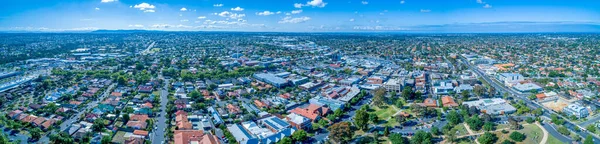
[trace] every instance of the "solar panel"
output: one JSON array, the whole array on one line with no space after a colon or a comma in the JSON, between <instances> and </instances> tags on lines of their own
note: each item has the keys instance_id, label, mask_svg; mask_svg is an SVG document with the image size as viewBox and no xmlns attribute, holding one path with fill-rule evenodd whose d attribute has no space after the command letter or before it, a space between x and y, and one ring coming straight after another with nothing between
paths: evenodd
<instances>
[{"instance_id":1,"label":"solar panel","mask_svg":"<svg viewBox=\"0 0 600 144\"><path fill-rule=\"evenodd\" d=\"M269 121L263 121L272 127L277 130L280 129L278 126L273 124Z\"/></svg>"},{"instance_id":2,"label":"solar panel","mask_svg":"<svg viewBox=\"0 0 600 144\"><path fill-rule=\"evenodd\" d=\"M285 122L278 118L273 118L270 120L272 120L276 123L282 126L286 127L290 124L286 122Z\"/></svg>"}]
</instances>

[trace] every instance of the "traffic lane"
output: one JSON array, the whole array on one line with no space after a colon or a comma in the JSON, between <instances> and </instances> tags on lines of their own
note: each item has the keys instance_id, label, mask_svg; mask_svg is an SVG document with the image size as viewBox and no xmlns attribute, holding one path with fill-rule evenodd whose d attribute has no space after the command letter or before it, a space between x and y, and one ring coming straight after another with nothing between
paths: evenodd
<instances>
[{"instance_id":1,"label":"traffic lane","mask_svg":"<svg viewBox=\"0 0 600 144\"><path fill-rule=\"evenodd\" d=\"M570 143L572 140L570 138L563 135L558 132L557 131L555 127L550 124L546 123L541 123L542 125L551 135L559 140L564 143Z\"/></svg>"}]
</instances>

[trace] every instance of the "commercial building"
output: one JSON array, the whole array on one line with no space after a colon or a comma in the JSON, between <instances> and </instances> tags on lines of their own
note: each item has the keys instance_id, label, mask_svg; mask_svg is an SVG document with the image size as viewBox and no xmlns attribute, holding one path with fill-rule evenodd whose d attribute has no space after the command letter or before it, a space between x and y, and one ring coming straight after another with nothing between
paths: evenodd
<instances>
[{"instance_id":1,"label":"commercial building","mask_svg":"<svg viewBox=\"0 0 600 144\"><path fill-rule=\"evenodd\" d=\"M577 117L578 118L584 118L588 116L589 114L589 113L588 109L582 106L582 105L578 103L574 103L569 105L568 106L563 108L563 112L569 115L573 115Z\"/></svg>"},{"instance_id":2,"label":"commercial building","mask_svg":"<svg viewBox=\"0 0 600 144\"><path fill-rule=\"evenodd\" d=\"M453 83L452 85L451 81L437 81L433 83L433 93L438 95L442 95L447 94L452 91L454 90Z\"/></svg>"},{"instance_id":3,"label":"commercial building","mask_svg":"<svg viewBox=\"0 0 600 144\"><path fill-rule=\"evenodd\" d=\"M493 115L499 115L512 113L516 111L516 108L515 108L506 102L506 100L499 98L492 98L490 99L479 99L481 100L463 102L463 105L474 106L480 110L481 112Z\"/></svg>"},{"instance_id":4,"label":"commercial building","mask_svg":"<svg viewBox=\"0 0 600 144\"><path fill-rule=\"evenodd\" d=\"M402 88L404 84L404 79L398 78L392 78L394 79L390 79L383 84L383 87L389 92L393 92L391 91L398 93L402 91Z\"/></svg>"},{"instance_id":5,"label":"commercial building","mask_svg":"<svg viewBox=\"0 0 600 144\"><path fill-rule=\"evenodd\" d=\"M522 93L524 93L534 91L539 92L537 91L542 91L543 89L543 88L535 84L531 83L526 83L524 84L518 84L513 87L513 89L514 89Z\"/></svg>"},{"instance_id":6,"label":"commercial building","mask_svg":"<svg viewBox=\"0 0 600 144\"><path fill-rule=\"evenodd\" d=\"M311 120L303 116L299 115L295 113L290 113L292 114L287 115L285 119L288 121L291 126L296 128L297 129L309 130L310 129L312 125Z\"/></svg>"},{"instance_id":7,"label":"commercial building","mask_svg":"<svg viewBox=\"0 0 600 144\"><path fill-rule=\"evenodd\" d=\"M288 85L289 84L288 80L278 77L276 75L268 73L256 73L258 74L254 74L253 77L258 80L272 85L278 88L282 88Z\"/></svg>"},{"instance_id":8,"label":"commercial building","mask_svg":"<svg viewBox=\"0 0 600 144\"><path fill-rule=\"evenodd\" d=\"M517 85L519 82L524 80L524 76L520 75L522 74L514 73L499 73L501 74L497 74L497 79L505 84L505 85L510 87L513 86Z\"/></svg>"}]
</instances>

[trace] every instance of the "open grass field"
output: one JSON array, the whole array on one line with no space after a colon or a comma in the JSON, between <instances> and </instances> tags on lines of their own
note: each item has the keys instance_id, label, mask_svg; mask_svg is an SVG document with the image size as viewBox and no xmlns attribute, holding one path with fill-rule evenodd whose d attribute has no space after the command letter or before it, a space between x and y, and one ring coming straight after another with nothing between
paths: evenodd
<instances>
[{"instance_id":1,"label":"open grass field","mask_svg":"<svg viewBox=\"0 0 600 144\"><path fill-rule=\"evenodd\" d=\"M547 143L552 144L559 144L563 142L559 140L558 139L551 135L549 135L548 138Z\"/></svg>"},{"instance_id":2,"label":"open grass field","mask_svg":"<svg viewBox=\"0 0 600 144\"><path fill-rule=\"evenodd\" d=\"M374 113L381 119L386 119L391 117L397 112L394 108L394 106L391 106L388 105L380 107L375 107L377 106L372 107L372 111L370 111L370 113Z\"/></svg>"},{"instance_id":3,"label":"open grass field","mask_svg":"<svg viewBox=\"0 0 600 144\"><path fill-rule=\"evenodd\" d=\"M371 108L368 113L370 114L373 113L377 115L380 121L380 125L382 122L384 126L397 126L398 124L394 118L393 117L396 112L399 112L393 107L395 106L388 105L384 105L386 106L376 107L378 106L371 107Z\"/></svg>"},{"instance_id":4,"label":"open grass field","mask_svg":"<svg viewBox=\"0 0 600 144\"><path fill-rule=\"evenodd\" d=\"M467 130L466 129L463 124L459 124L454 127L454 128L458 130L459 132L460 133L456 136L468 135L469 134Z\"/></svg>"},{"instance_id":5,"label":"open grass field","mask_svg":"<svg viewBox=\"0 0 600 144\"><path fill-rule=\"evenodd\" d=\"M520 142L515 142L518 144L539 144L541 141L543 137L543 134L542 129L535 125L530 125L524 125L522 130L517 130L517 131L526 135L526 139L524 141ZM513 131L514 130L510 130L509 133L505 134L499 131L498 132L494 132L498 137L499 138L497 142L497 143L501 143L506 139L513 141L513 140L509 138L509 136ZM550 142L550 139L547 141Z\"/></svg>"}]
</instances>

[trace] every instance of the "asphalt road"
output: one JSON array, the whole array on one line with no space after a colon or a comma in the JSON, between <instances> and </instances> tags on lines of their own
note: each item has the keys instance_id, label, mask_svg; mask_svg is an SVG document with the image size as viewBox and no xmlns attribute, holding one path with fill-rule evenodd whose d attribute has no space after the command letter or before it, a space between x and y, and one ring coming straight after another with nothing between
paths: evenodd
<instances>
[{"instance_id":1,"label":"asphalt road","mask_svg":"<svg viewBox=\"0 0 600 144\"><path fill-rule=\"evenodd\" d=\"M168 102L168 94L169 94L167 90L168 88L168 80L164 80L164 86L162 90L161 89L160 98L161 102L160 111L161 109L160 115L155 123L156 128L151 136L152 142L152 144L160 144L164 142L165 142L166 121L166 114L167 116L166 110L166 106ZM163 76L159 77L162 78L162 77Z\"/></svg>"},{"instance_id":2,"label":"asphalt road","mask_svg":"<svg viewBox=\"0 0 600 144\"><path fill-rule=\"evenodd\" d=\"M559 140L564 143L570 143L572 140L571 141L570 137L567 137L557 132L556 128L550 124L546 123L542 123L542 125L548 132L548 133Z\"/></svg>"}]
</instances>

